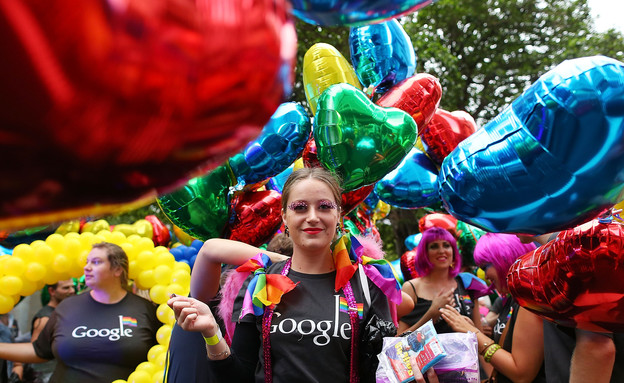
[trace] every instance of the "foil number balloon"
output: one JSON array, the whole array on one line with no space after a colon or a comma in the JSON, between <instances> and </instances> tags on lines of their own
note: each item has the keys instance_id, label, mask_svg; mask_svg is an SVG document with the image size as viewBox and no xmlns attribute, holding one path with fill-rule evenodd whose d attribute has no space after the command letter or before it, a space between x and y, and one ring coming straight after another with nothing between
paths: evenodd
<instances>
[{"instance_id":1,"label":"foil number balloon","mask_svg":"<svg viewBox=\"0 0 624 383\"><path fill-rule=\"evenodd\" d=\"M491 232L501 232L543 234L575 226L591 219L623 199L624 181L624 144L624 63L602 56L596 56L566 61L544 75L495 119L463 141L443 161L439 176L440 194L446 208L456 218Z\"/></svg>"}]
</instances>

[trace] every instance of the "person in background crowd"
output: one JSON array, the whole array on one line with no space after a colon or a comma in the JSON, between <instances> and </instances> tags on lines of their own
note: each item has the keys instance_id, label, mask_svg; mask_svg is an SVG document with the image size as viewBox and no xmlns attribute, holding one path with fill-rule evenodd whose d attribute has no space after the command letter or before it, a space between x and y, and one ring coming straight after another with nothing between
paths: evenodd
<instances>
[{"instance_id":1,"label":"person in background crowd","mask_svg":"<svg viewBox=\"0 0 624 383\"><path fill-rule=\"evenodd\" d=\"M414 309L399 320L399 334L409 331L414 331L429 320L433 320L437 333L453 332L452 328L441 318L440 308L450 305L456 308L460 314L471 319L477 328L481 329L481 318L478 300L467 291L458 275L461 269L461 260L455 239L452 234L443 228L433 227L423 232L416 251L415 266L421 276L405 282L401 290L411 297L415 305Z\"/></svg>"},{"instance_id":2,"label":"person in background crowd","mask_svg":"<svg viewBox=\"0 0 624 383\"><path fill-rule=\"evenodd\" d=\"M83 293L63 300L53 312L47 324L33 343L0 344L0 358L29 363L39 363L56 358L57 364L50 381L54 383L80 383L84 382L109 383L118 379L126 379L134 370L138 364L144 361L148 351L156 342L156 333L161 325L156 316L156 305L128 291L128 258L122 248L115 244L104 242L94 244L88 256L84 268L85 282L89 289Z\"/></svg>"},{"instance_id":3,"label":"person in background crowd","mask_svg":"<svg viewBox=\"0 0 624 383\"><path fill-rule=\"evenodd\" d=\"M493 339L489 338L477 328L462 317L450 306L441 309L442 317L450 324L454 331L463 332L470 331L476 333L478 342L478 351L486 363L483 367L490 376L490 380L503 383L512 382L546 382L543 365L544 355L544 344L541 318L520 306L509 293L506 278L509 269L517 258L535 249L534 245L521 243L515 235L487 233L477 241L474 253L475 262L485 271L487 277L495 286L497 290L503 297L503 306L493 331Z\"/></svg>"},{"instance_id":4,"label":"person in background crowd","mask_svg":"<svg viewBox=\"0 0 624 383\"><path fill-rule=\"evenodd\" d=\"M52 313L61 301L70 296L75 295L75 289L72 279L60 281L55 284L46 286L46 288L50 298L48 303L39 310L33 317L31 327L31 341L34 342L36 340L48 321ZM53 359L47 362L34 364L32 366L42 383L48 382L54 370L56 363Z\"/></svg>"}]
</instances>

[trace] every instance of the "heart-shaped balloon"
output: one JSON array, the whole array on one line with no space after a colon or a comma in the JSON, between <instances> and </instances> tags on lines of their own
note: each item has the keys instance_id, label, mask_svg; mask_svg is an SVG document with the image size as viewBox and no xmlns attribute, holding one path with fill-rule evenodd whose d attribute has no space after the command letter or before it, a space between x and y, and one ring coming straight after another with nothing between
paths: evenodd
<instances>
[{"instance_id":1,"label":"heart-shaped balloon","mask_svg":"<svg viewBox=\"0 0 624 383\"><path fill-rule=\"evenodd\" d=\"M400 267L405 280L406 281L416 278L420 276L415 266L416 262L415 263L416 255L416 250L407 250L400 258Z\"/></svg>"},{"instance_id":2,"label":"heart-shaped balloon","mask_svg":"<svg viewBox=\"0 0 624 383\"><path fill-rule=\"evenodd\" d=\"M340 1L314 0L291 0L294 15L306 22L326 26L352 26L368 24L402 16L416 11L435 2L436 0L392 0L388 1L372 0L344 0Z\"/></svg>"},{"instance_id":3,"label":"heart-shaped balloon","mask_svg":"<svg viewBox=\"0 0 624 383\"><path fill-rule=\"evenodd\" d=\"M324 167L339 174L343 182L343 187L347 192L376 182L400 163L400 162L411 149L416 139L417 129L413 118L406 113L396 108L383 108L373 104L363 92L348 84L336 84L325 91L319 100L317 112L314 121L314 134L319 160Z\"/></svg>"},{"instance_id":4,"label":"heart-shaped balloon","mask_svg":"<svg viewBox=\"0 0 624 383\"><path fill-rule=\"evenodd\" d=\"M412 149L399 165L376 183L375 191L381 200L393 206L408 209L415 209L429 206L439 200L437 185L438 171L435 165L424 153L414 146Z\"/></svg>"},{"instance_id":5,"label":"heart-shaped balloon","mask_svg":"<svg viewBox=\"0 0 624 383\"><path fill-rule=\"evenodd\" d=\"M168 247L171 239L171 234L168 228L164 224L157 216L153 215L149 215L144 218L152 225L152 230L153 234L152 236L152 240L156 246L163 246Z\"/></svg>"},{"instance_id":6,"label":"heart-shaped balloon","mask_svg":"<svg viewBox=\"0 0 624 383\"><path fill-rule=\"evenodd\" d=\"M0 227L15 228L71 219L81 215L108 214L149 194L150 200L158 193L169 192L192 177L203 174L234 154L256 136L291 88L296 50L296 32L288 11L290 6L286 0L260 1L233 0L226 1L127 0L121 2L93 0L10 1L0 9L2 46L10 55L0 60L0 81L4 90L0 93L0 152L12 162L0 170L1 186Z\"/></svg>"},{"instance_id":7,"label":"heart-shaped balloon","mask_svg":"<svg viewBox=\"0 0 624 383\"><path fill-rule=\"evenodd\" d=\"M565 61L544 75L517 99L494 120L475 132L446 157L441 167L439 178L440 194L447 211L459 219L492 232L543 234L575 226L592 219L624 198L624 144L624 63L601 55Z\"/></svg>"},{"instance_id":8,"label":"heart-shaped balloon","mask_svg":"<svg viewBox=\"0 0 624 383\"><path fill-rule=\"evenodd\" d=\"M259 246L269 240L282 223L281 193L271 190L259 191L247 192L233 198L232 203L232 208L233 214L232 221L229 225L229 239L244 242L255 246Z\"/></svg>"},{"instance_id":9,"label":"heart-shaped balloon","mask_svg":"<svg viewBox=\"0 0 624 383\"><path fill-rule=\"evenodd\" d=\"M473 117L465 111L456 111L450 112L443 109L437 109L434 114L430 122L422 127L419 124L419 137L428 156L438 165L442 163L445 157L455 149L460 142L467 138L476 131L476 123Z\"/></svg>"},{"instance_id":10,"label":"heart-shaped balloon","mask_svg":"<svg viewBox=\"0 0 624 383\"><path fill-rule=\"evenodd\" d=\"M229 164L236 178L242 183L249 184L259 182L280 173L290 166L300 155L310 136L311 130L311 124L310 119L305 110L299 103L289 102L280 105L263 129L259 137L247 145L243 151L229 159Z\"/></svg>"},{"instance_id":11,"label":"heart-shaped balloon","mask_svg":"<svg viewBox=\"0 0 624 383\"><path fill-rule=\"evenodd\" d=\"M205 176L192 179L183 187L171 193L160 196L157 201L163 212L172 222L190 236L204 241L210 238L222 237L228 221L230 204L228 195L230 188L236 183L226 165L221 165Z\"/></svg>"},{"instance_id":12,"label":"heart-shaped balloon","mask_svg":"<svg viewBox=\"0 0 624 383\"><path fill-rule=\"evenodd\" d=\"M603 223L596 220L559 233L556 239L521 257L511 266L507 278L509 289L516 300L524 307L538 315L565 326L600 332L624 332L624 228L618 223Z\"/></svg>"},{"instance_id":13,"label":"heart-shaped balloon","mask_svg":"<svg viewBox=\"0 0 624 383\"><path fill-rule=\"evenodd\" d=\"M379 24L373 24L352 28L349 37L349 41L352 65L362 85L366 88L374 88L374 93L383 94L395 85L413 75L416 67L416 58L413 46L409 37L399 22L393 19Z\"/></svg>"},{"instance_id":14,"label":"heart-shaped balloon","mask_svg":"<svg viewBox=\"0 0 624 383\"><path fill-rule=\"evenodd\" d=\"M313 136L311 137L305 147L302 154L302 158L304 163L304 166L309 168L318 167L323 167L318 158L316 143Z\"/></svg>"},{"instance_id":15,"label":"heart-shaped balloon","mask_svg":"<svg viewBox=\"0 0 624 383\"><path fill-rule=\"evenodd\" d=\"M342 215L347 214L360 205L369 195L373 191L375 184L368 185L352 191L343 192L342 197Z\"/></svg>"},{"instance_id":16,"label":"heart-shaped balloon","mask_svg":"<svg viewBox=\"0 0 624 383\"><path fill-rule=\"evenodd\" d=\"M394 86L380 98L376 102L377 105L384 107L394 107L405 111L413 117L418 127L420 136L420 130L427 125L434 115L439 105L442 94L441 84L436 77L425 73L419 73L402 81Z\"/></svg>"},{"instance_id":17,"label":"heart-shaped balloon","mask_svg":"<svg viewBox=\"0 0 624 383\"><path fill-rule=\"evenodd\" d=\"M310 47L304 56L303 61L303 82L306 98L311 111L315 115L318 99L323 92L332 85L340 83L348 83L358 88L362 87L353 68L349 62L336 48L329 44L323 43L318 43Z\"/></svg>"},{"instance_id":18,"label":"heart-shaped balloon","mask_svg":"<svg viewBox=\"0 0 624 383\"><path fill-rule=\"evenodd\" d=\"M422 233L418 233L408 236L404 241L404 243L408 251L413 250L415 250L418 245L419 244L422 237Z\"/></svg>"},{"instance_id":19,"label":"heart-shaped balloon","mask_svg":"<svg viewBox=\"0 0 624 383\"><path fill-rule=\"evenodd\" d=\"M440 213L431 213L424 216L419 219L419 232L424 232L424 231L433 227L439 227L444 229L450 232L454 236L456 236L457 219L452 216L448 214Z\"/></svg>"}]
</instances>

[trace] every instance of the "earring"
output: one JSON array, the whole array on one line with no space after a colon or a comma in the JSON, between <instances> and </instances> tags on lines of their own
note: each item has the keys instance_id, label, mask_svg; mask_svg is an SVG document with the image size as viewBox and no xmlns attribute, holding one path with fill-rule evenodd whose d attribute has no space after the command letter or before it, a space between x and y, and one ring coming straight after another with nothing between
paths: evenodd
<instances>
[{"instance_id":1,"label":"earring","mask_svg":"<svg viewBox=\"0 0 624 383\"><path fill-rule=\"evenodd\" d=\"M285 225L284 235L285 234L288 238L289 236L289 231L288 226Z\"/></svg>"}]
</instances>

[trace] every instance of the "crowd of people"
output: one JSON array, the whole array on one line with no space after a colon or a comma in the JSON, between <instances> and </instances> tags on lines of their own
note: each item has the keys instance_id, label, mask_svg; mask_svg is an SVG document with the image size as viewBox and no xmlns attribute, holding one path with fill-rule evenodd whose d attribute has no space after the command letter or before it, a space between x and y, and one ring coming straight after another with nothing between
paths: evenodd
<instances>
[{"instance_id":1,"label":"crowd of people","mask_svg":"<svg viewBox=\"0 0 624 383\"><path fill-rule=\"evenodd\" d=\"M342 196L339 180L327 170L305 168L293 172L282 188L282 215L284 229L264 250L242 242L215 238L206 241L197 256L192 272L189 296L172 296L167 303L174 311L176 322L171 333L164 382L375 382L376 357L371 359L363 350L381 351L381 343L365 344L370 322L385 330L383 336L405 336L431 320L438 333L475 333L482 379L492 382L624 382L623 345L619 334L604 334L564 328L542 319L519 305L509 293L505 275L516 259L554 237L550 235L532 237L487 233L476 242L473 258L500 296L488 310L481 307L481 295L470 289L459 275L464 269L455 237L444 228L434 227L423 231L414 260L419 276L399 285L371 276L367 257L379 259L379 249L359 243L360 239L345 232L341 224ZM12 375L22 378L21 363L34 364L40 382L108 382L127 378L155 342L159 325L155 304L132 293L128 287L128 258L121 247L107 242L94 244L84 268L87 290L75 296L71 279L46 287L51 300L32 319L31 342L13 343L9 332L0 345L0 359L16 362L3 365L3 383ZM439 382L434 369L414 373L416 382ZM388 266L378 261L380 270Z\"/></svg>"}]
</instances>

